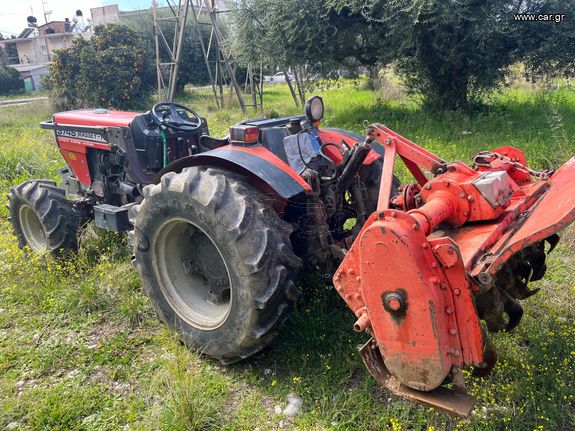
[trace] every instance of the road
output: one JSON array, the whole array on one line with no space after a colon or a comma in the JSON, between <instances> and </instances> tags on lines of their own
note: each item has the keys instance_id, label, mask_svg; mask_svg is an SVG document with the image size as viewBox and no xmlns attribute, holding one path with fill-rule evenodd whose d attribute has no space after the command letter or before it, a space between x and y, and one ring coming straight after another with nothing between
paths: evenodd
<instances>
[{"instance_id":1,"label":"road","mask_svg":"<svg viewBox=\"0 0 575 431\"><path fill-rule=\"evenodd\" d=\"M48 100L48 97L37 97L35 98L26 98L20 99L4 100L0 100L0 108L11 107L16 106L25 105L38 101L44 101Z\"/></svg>"}]
</instances>

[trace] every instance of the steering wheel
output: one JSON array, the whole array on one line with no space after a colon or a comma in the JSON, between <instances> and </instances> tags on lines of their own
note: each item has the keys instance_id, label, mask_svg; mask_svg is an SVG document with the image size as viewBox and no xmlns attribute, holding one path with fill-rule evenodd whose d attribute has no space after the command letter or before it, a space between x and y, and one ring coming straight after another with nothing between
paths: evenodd
<instances>
[{"instance_id":1,"label":"steering wheel","mask_svg":"<svg viewBox=\"0 0 575 431\"><path fill-rule=\"evenodd\" d=\"M152 107L151 113L160 125L162 125L181 131L189 132L194 131L200 128L202 124L202 121L199 115L191 109L183 105L170 102L159 102ZM192 115L191 117L186 114L187 113Z\"/></svg>"}]
</instances>

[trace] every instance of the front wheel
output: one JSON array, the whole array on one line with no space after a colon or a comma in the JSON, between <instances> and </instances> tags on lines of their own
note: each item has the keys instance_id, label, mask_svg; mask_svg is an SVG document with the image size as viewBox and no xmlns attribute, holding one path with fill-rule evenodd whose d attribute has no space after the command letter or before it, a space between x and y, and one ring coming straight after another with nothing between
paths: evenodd
<instances>
[{"instance_id":1,"label":"front wheel","mask_svg":"<svg viewBox=\"0 0 575 431\"><path fill-rule=\"evenodd\" d=\"M136 216L133 240L136 266L142 281L144 293L149 296L160 319L182 336L184 342L204 354L218 359L224 363L231 363L252 355L269 344L287 318L291 302L296 299L298 291L294 283L295 272L302 263L293 253L289 238L292 228L278 216L263 196L227 172L210 168L191 167L178 174L170 173L163 176L160 184L148 186L144 190L144 200L135 210Z\"/></svg>"},{"instance_id":2,"label":"front wheel","mask_svg":"<svg viewBox=\"0 0 575 431\"><path fill-rule=\"evenodd\" d=\"M57 255L63 252L76 250L78 245L78 236L82 223L82 219L74 206L74 202L66 199L64 190L57 187L55 182L43 180L25 182L11 189L8 195L8 207L14 231L21 247L28 246L34 251L40 254L50 253Z\"/></svg>"}]
</instances>

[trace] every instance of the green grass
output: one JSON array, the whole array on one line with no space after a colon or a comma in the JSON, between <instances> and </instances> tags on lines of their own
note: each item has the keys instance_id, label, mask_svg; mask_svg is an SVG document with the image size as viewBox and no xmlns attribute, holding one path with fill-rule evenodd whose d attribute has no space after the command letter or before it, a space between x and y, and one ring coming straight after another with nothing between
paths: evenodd
<instances>
[{"instance_id":1,"label":"green grass","mask_svg":"<svg viewBox=\"0 0 575 431\"><path fill-rule=\"evenodd\" d=\"M575 231L568 230L560 247L550 255L548 275L538 286L542 292L525 302L525 319L514 333L494 336L501 359L490 379L468 380L471 392L479 398L475 411L468 420L454 419L425 407L414 405L388 394L366 372L356 350L366 338L352 332L353 317L335 292L311 275L301 282L306 299L298 304L290 324L277 341L261 355L227 368L188 352L156 319L146 298L141 295L139 279L129 264L129 252L124 237L91 229L84 236L78 259L62 263L41 260L18 249L7 219L5 195L11 185L30 178L53 178L62 162L49 132L39 129L38 122L49 118L51 111L45 103L0 110L0 430L13 423L23 430L277 430L281 420L292 429L313 430L503 430L570 430L575 428L575 297ZM422 110L415 101L405 98L389 100L377 93L349 85L320 92L328 108L324 124L360 131L364 121L381 122L448 159L468 159L479 151L510 144L525 150L529 162L538 168L561 163L575 153L575 93L567 88L544 93L519 86L494 96L486 109L470 118L457 114L436 115ZM207 94L203 92L182 100L207 117L213 133L223 135L229 125L244 118L238 108L218 112ZM284 85L269 87L264 100L267 114L291 115L298 112ZM290 421L275 413L275 406L284 407L290 391L304 398L303 412Z\"/></svg>"}]
</instances>

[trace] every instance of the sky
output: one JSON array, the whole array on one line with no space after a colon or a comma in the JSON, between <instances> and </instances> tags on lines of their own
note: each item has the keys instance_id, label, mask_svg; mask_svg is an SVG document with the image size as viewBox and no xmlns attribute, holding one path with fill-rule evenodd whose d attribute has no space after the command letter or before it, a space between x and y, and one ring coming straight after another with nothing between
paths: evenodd
<instances>
[{"instance_id":1,"label":"sky","mask_svg":"<svg viewBox=\"0 0 575 431\"><path fill-rule=\"evenodd\" d=\"M125 11L139 9L146 9L151 7L151 0L79 0L75 2L68 0L2 0L0 10L0 33L5 36L9 36L12 34L18 36L27 25L27 17L32 14L36 17L39 25L45 24L42 3L47 11L53 11L47 21L63 20L67 17L72 19L77 9L81 9L85 17L89 18L91 8L107 5L118 4L120 9ZM164 3L159 0L159 4Z\"/></svg>"}]
</instances>

